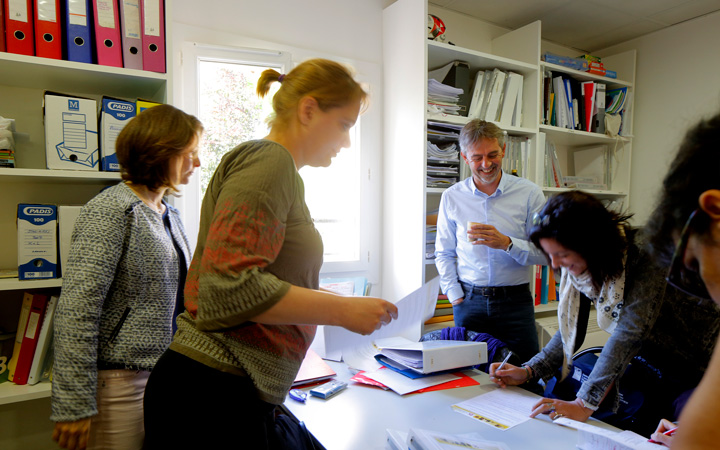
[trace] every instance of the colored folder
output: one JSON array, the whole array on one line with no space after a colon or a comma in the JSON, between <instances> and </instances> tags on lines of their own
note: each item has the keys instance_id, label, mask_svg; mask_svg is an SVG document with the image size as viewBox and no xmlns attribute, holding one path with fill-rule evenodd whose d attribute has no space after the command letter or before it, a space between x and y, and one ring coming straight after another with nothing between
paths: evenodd
<instances>
[{"instance_id":1,"label":"colored folder","mask_svg":"<svg viewBox=\"0 0 720 450\"><path fill-rule=\"evenodd\" d=\"M123 67L120 33L120 23L117 4L116 0L93 0L93 26L96 54L96 60L97 64L116 67Z\"/></svg>"},{"instance_id":2,"label":"colored folder","mask_svg":"<svg viewBox=\"0 0 720 450\"><path fill-rule=\"evenodd\" d=\"M91 18L89 17L90 7L89 0L67 0L65 15L66 31L65 40L68 61L72 61L89 63L93 63L93 54L91 36Z\"/></svg>"},{"instance_id":3,"label":"colored folder","mask_svg":"<svg viewBox=\"0 0 720 450\"><path fill-rule=\"evenodd\" d=\"M32 295L32 302L24 332L23 339L13 380L15 384L22 385L27 384L32 363L37 345L41 327L48 301L48 296L41 294L32 294L26 293L25 295Z\"/></svg>"},{"instance_id":4,"label":"colored folder","mask_svg":"<svg viewBox=\"0 0 720 450\"><path fill-rule=\"evenodd\" d=\"M142 46L143 70L166 73L165 52L164 2L162 0L141 0Z\"/></svg>"},{"instance_id":5,"label":"colored folder","mask_svg":"<svg viewBox=\"0 0 720 450\"><path fill-rule=\"evenodd\" d=\"M121 36L123 66L126 68L143 70L142 47L141 18L140 7L140 0L119 0L120 14Z\"/></svg>"},{"instance_id":6,"label":"colored folder","mask_svg":"<svg viewBox=\"0 0 720 450\"><path fill-rule=\"evenodd\" d=\"M4 0L0 0L0 52L6 52L5 35L5 11Z\"/></svg>"},{"instance_id":7,"label":"colored folder","mask_svg":"<svg viewBox=\"0 0 720 450\"><path fill-rule=\"evenodd\" d=\"M34 56L34 44L33 25L32 4L31 0L5 0L5 8L4 12L7 52L26 55Z\"/></svg>"},{"instance_id":8,"label":"colored folder","mask_svg":"<svg viewBox=\"0 0 720 450\"><path fill-rule=\"evenodd\" d=\"M34 24L35 28L35 53L37 56L55 59L62 59L61 24L61 12L59 0L34 0L35 4L34 16L35 20Z\"/></svg>"}]
</instances>

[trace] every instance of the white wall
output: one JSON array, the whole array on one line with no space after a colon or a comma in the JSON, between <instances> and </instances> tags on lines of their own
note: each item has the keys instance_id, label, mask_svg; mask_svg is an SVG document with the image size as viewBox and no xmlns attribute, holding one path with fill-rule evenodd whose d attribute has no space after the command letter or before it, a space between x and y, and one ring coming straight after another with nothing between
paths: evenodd
<instances>
[{"instance_id":1,"label":"white wall","mask_svg":"<svg viewBox=\"0 0 720 450\"><path fill-rule=\"evenodd\" d=\"M377 63L381 63L381 17L383 0L307 0L299 1L277 0L173 0L172 5L172 19L174 24L187 24L221 33L225 33L267 41Z\"/></svg>"},{"instance_id":2,"label":"white wall","mask_svg":"<svg viewBox=\"0 0 720 450\"><path fill-rule=\"evenodd\" d=\"M720 44L720 13L715 13L690 21L603 50L599 55L617 53L631 49L637 49L636 88L634 122L633 159L632 163L630 211L635 213L634 223L641 224L646 221L654 206L664 176L687 129L703 117L707 117L720 111L720 60L715 53Z\"/></svg>"}]
</instances>

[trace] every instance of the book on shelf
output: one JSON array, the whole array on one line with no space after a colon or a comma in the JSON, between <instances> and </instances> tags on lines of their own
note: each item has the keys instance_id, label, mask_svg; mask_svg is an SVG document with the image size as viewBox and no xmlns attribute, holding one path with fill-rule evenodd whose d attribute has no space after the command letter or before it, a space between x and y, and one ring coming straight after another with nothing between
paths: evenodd
<instances>
[{"instance_id":1,"label":"book on shelf","mask_svg":"<svg viewBox=\"0 0 720 450\"><path fill-rule=\"evenodd\" d=\"M26 325L23 334L23 338L12 381L16 384L21 385L27 384L36 349L41 328L48 302L48 296L44 294L27 292L24 294L32 299Z\"/></svg>"},{"instance_id":2,"label":"book on shelf","mask_svg":"<svg viewBox=\"0 0 720 450\"><path fill-rule=\"evenodd\" d=\"M605 122L606 98L606 85L603 83L596 83L596 98L595 105L596 103L595 117L593 123L593 131L597 133L604 134L605 132Z\"/></svg>"},{"instance_id":3,"label":"book on shelf","mask_svg":"<svg viewBox=\"0 0 720 450\"><path fill-rule=\"evenodd\" d=\"M584 121L585 121L583 130L588 132L592 131L593 118L595 114L596 106L596 83L592 81L581 82L581 91L583 99L584 109L583 107Z\"/></svg>"},{"instance_id":4,"label":"book on shelf","mask_svg":"<svg viewBox=\"0 0 720 450\"><path fill-rule=\"evenodd\" d=\"M38 336L36 349L32 361L28 377L27 384L32 385L36 384L44 378L43 373L46 368L48 354L51 353L51 347L53 340L53 333L54 315L57 303L59 299L55 294L49 298Z\"/></svg>"},{"instance_id":5,"label":"book on shelf","mask_svg":"<svg viewBox=\"0 0 720 450\"><path fill-rule=\"evenodd\" d=\"M14 381L15 373L23 341L24 333L32 303L32 296L27 293L23 297L23 299L17 327L15 340L12 355L7 367L9 381Z\"/></svg>"},{"instance_id":6,"label":"book on shelf","mask_svg":"<svg viewBox=\"0 0 720 450\"><path fill-rule=\"evenodd\" d=\"M473 86L473 90L470 105L468 111L468 117L471 119L479 118L480 111L484 100L484 94L485 84L489 77L490 72L488 71L479 70L476 74Z\"/></svg>"},{"instance_id":7,"label":"book on shelf","mask_svg":"<svg viewBox=\"0 0 720 450\"><path fill-rule=\"evenodd\" d=\"M489 121L497 122L502 104L502 98L504 93L506 78L507 80L507 73L497 68L493 70L492 84L489 91L489 97L487 103L487 107L485 111L484 120Z\"/></svg>"},{"instance_id":8,"label":"book on shelf","mask_svg":"<svg viewBox=\"0 0 720 450\"><path fill-rule=\"evenodd\" d=\"M449 315L435 316L434 316L425 321L424 324L427 325L437 323L447 322L451 322L454 320L454 316L451 314L447 314Z\"/></svg>"},{"instance_id":9,"label":"book on shelf","mask_svg":"<svg viewBox=\"0 0 720 450\"><path fill-rule=\"evenodd\" d=\"M513 125L513 118L517 103L517 99L520 91L522 91L524 77L518 73L508 72L503 94L502 103L499 108L498 120L501 127L507 127Z\"/></svg>"}]
</instances>

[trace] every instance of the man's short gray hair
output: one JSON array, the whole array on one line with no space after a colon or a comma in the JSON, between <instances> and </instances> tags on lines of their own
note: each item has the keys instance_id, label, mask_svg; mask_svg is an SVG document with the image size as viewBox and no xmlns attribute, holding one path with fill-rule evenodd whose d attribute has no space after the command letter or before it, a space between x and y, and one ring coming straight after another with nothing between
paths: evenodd
<instances>
[{"instance_id":1,"label":"man's short gray hair","mask_svg":"<svg viewBox=\"0 0 720 450\"><path fill-rule=\"evenodd\" d=\"M493 123L478 119L473 119L462 128L459 139L460 148L463 155L467 155L467 149L478 142L482 139L497 139L500 148L504 148L505 142L505 134L503 130Z\"/></svg>"}]
</instances>

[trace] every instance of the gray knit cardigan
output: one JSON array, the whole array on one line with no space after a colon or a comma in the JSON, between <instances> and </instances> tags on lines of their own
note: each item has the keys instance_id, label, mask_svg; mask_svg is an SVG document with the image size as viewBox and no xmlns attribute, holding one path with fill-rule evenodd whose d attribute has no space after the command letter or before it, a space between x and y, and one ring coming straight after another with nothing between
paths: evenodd
<instances>
[{"instance_id":1,"label":"gray knit cardigan","mask_svg":"<svg viewBox=\"0 0 720 450\"><path fill-rule=\"evenodd\" d=\"M51 421L73 421L97 414L96 393L98 360L117 366L133 369L151 370L172 339L172 321L176 300L179 276L178 257L172 241L166 232L161 215L145 205L124 182L101 191L83 207L74 227L67 265L63 269L63 284L55 318L55 358L53 370ZM184 253L185 261L191 261L190 247L177 210L166 204L172 236Z\"/></svg>"}]
</instances>

